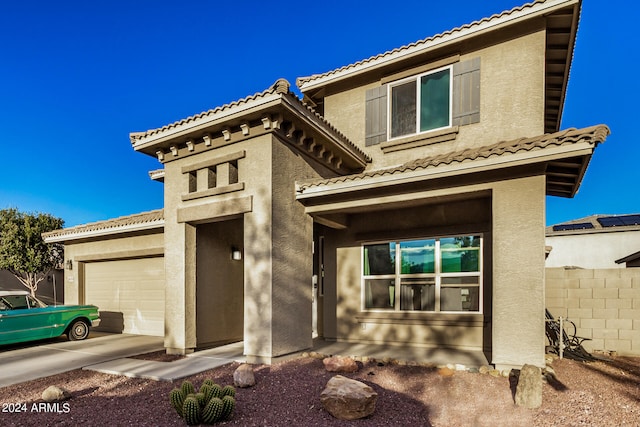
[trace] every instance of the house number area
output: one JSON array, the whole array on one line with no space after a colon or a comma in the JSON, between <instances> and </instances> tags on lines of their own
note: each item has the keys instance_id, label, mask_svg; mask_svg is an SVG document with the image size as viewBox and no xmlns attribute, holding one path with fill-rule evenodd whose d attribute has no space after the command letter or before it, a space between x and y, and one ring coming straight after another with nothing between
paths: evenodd
<instances>
[{"instance_id":1,"label":"house number area","mask_svg":"<svg viewBox=\"0 0 640 427\"><path fill-rule=\"evenodd\" d=\"M70 405L68 402L58 403L60 402L52 403L39 402L29 405L25 403L2 403L2 413L52 413L65 414L70 412Z\"/></svg>"}]
</instances>

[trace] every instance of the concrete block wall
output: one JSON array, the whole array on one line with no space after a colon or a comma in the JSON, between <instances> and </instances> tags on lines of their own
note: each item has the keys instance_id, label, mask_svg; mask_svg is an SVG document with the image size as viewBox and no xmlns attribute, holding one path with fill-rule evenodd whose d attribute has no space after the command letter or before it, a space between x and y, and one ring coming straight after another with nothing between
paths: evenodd
<instances>
[{"instance_id":1,"label":"concrete block wall","mask_svg":"<svg viewBox=\"0 0 640 427\"><path fill-rule=\"evenodd\" d=\"M576 324L578 336L592 339L584 342L584 347L589 351L614 351L624 355L640 355L640 269L582 269L546 268L546 292L545 296L546 306L555 318L562 316L571 320Z\"/></svg>"}]
</instances>

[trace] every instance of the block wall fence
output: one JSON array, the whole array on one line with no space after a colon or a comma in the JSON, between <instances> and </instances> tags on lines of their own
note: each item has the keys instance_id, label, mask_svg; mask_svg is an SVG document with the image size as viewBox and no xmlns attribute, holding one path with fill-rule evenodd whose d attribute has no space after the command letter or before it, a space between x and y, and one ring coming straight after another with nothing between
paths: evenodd
<instances>
[{"instance_id":1,"label":"block wall fence","mask_svg":"<svg viewBox=\"0 0 640 427\"><path fill-rule=\"evenodd\" d=\"M546 268L546 306L555 318L562 316L574 322L577 329L576 335L592 339L583 344L588 351L614 351L619 354L640 356L640 268L600 269L584 269Z\"/></svg>"}]
</instances>

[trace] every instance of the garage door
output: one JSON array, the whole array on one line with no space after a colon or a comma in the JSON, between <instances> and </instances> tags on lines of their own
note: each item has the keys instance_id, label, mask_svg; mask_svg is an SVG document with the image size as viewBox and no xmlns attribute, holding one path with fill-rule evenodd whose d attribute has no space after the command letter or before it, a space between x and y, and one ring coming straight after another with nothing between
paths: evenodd
<instances>
[{"instance_id":1,"label":"garage door","mask_svg":"<svg viewBox=\"0 0 640 427\"><path fill-rule=\"evenodd\" d=\"M165 286L164 261L162 257L85 263L85 300L87 304L93 304L98 306L101 313L101 324L99 329L105 331L147 335L164 336L164 292Z\"/></svg>"}]
</instances>

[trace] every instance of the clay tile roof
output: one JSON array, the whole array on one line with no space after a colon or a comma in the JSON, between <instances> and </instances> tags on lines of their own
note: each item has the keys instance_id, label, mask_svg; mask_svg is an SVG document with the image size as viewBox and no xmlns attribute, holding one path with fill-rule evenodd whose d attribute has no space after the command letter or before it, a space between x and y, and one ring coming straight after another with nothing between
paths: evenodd
<instances>
[{"instance_id":1,"label":"clay tile roof","mask_svg":"<svg viewBox=\"0 0 640 427\"><path fill-rule=\"evenodd\" d=\"M598 125L581 129L572 128L551 134L546 134L535 137L504 141L491 145L438 155L431 157L417 159L396 167L369 171L357 174L328 179L299 182L299 192L309 188L342 182L353 181L387 175L398 174L405 172L437 167L441 165L446 165L471 161L479 159L486 159L493 156L499 156L542 149L552 146L560 146L580 142L590 142L596 145L604 141L611 131L606 125Z\"/></svg>"},{"instance_id":2,"label":"clay tile roof","mask_svg":"<svg viewBox=\"0 0 640 427\"><path fill-rule=\"evenodd\" d=\"M160 128L152 129L145 132L134 132L130 133L130 139L132 144L141 139L173 129L216 114L230 109L248 104L255 101L277 93L284 93L289 92L289 83L284 79L279 79L275 84L263 91L212 109L194 115L164 126Z\"/></svg>"},{"instance_id":3,"label":"clay tile roof","mask_svg":"<svg viewBox=\"0 0 640 427\"><path fill-rule=\"evenodd\" d=\"M281 95L305 110L312 116L334 136L342 142L354 153L367 162L371 161L370 157L362 150L309 105L301 100L290 89L290 84L286 79L280 78L274 84L264 91L232 102L186 118L164 126L160 128L148 130L145 132L134 132L130 133L130 142L135 145L139 141L145 138L165 132L172 129L191 124L193 122L210 117L228 110L248 106L252 103L272 95Z\"/></svg>"},{"instance_id":4,"label":"clay tile roof","mask_svg":"<svg viewBox=\"0 0 640 427\"><path fill-rule=\"evenodd\" d=\"M451 36L466 30L472 30L482 25L534 7L536 5L545 3L548 0L537 0L514 8L455 28L397 48L339 68L324 73L311 75L306 77L300 77L295 81L298 87L314 80L336 74L371 63L408 50L423 47L428 47L428 45L448 36Z\"/></svg>"},{"instance_id":5,"label":"clay tile roof","mask_svg":"<svg viewBox=\"0 0 640 427\"><path fill-rule=\"evenodd\" d=\"M157 210L149 211L102 221L85 224L44 233L42 235L45 240L63 241L69 239L90 234L98 234L123 232L136 227L140 229L160 228L164 226L164 212L162 208Z\"/></svg>"}]
</instances>

